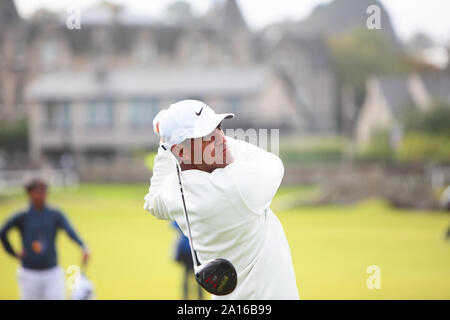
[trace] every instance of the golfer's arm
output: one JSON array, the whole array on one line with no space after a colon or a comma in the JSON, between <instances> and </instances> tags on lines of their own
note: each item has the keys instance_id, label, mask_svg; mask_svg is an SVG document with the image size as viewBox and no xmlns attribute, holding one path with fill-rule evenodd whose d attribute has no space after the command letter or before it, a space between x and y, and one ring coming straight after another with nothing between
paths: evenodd
<instances>
[{"instance_id":1,"label":"golfer's arm","mask_svg":"<svg viewBox=\"0 0 450 320\"><path fill-rule=\"evenodd\" d=\"M167 207L163 198L163 193L162 189L164 180L173 172L174 164L169 151L165 151L160 147L158 150L153 169L153 174L150 183L149 191L145 198L144 209L146 210L159 219L170 220Z\"/></svg>"},{"instance_id":2,"label":"golfer's arm","mask_svg":"<svg viewBox=\"0 0 450 320\"><path fill-rule=\"evenodd\" d=\"M156 194L158 190L162 184L165 178L169 175L174 171L174 167L175 165L170 155L170 151L166 151L159 147L158 152L154 160L154 165L152 175L150 182L149 193L147 194L151 196Z\"/></svg>"},{"instance_id":3,"label":"golfer's arm","mask_svg":"<svg viewBox=\"0 0 450 320\"><path fill-rule=\"evenodd\" d=\"M252 152L256 153L248 160L236 165L236 169L233 175L233 179L236 186L243 201L250 210L257 214L262 214L268 208L280 185L284 174L284 167L282 162L278 156L259 148L253 149L252 147Z\"/></svg>"},{"instance_id":4,"label":"golfer's arm","mask_svg":"<svg viewBox=\"0 0 450 320\"><path fill-rule=\"evenodd\" d=\"M74 229L69 222L65 215L61 213L58 213L58 225L63 229L64 229L68 236L81 247L85 249L85 245L84 243L77 234Z\"/></svg>"},{"instance_id":5,"label":"golfer's arm","mask_svg":"<svg viewBox=\"0 0 450 320\"><path fill-rule=\"evenodd\" d=\"M13 216L12 218L7 221L0 231L0 236L1 242L6 252L12 256L16 257L16 254L11 245L8 239L7 234L10 230L11 229L17 226L18 220L18 216Z\"/></svg>"},{"instance_id":6,"label":"golfer's arm","mask_svg":"<svg viewBox=\"0 0 450 320\"><path fill-rule=\"evenodd\" d=\"M169 215L169 211L162 196L161 195L157 193L157 194L150 196L148 193L145 197L145 201L144 208L146 210L154 216L159 219L166 220L172 220Z\"/></svg>"}]
</instances>

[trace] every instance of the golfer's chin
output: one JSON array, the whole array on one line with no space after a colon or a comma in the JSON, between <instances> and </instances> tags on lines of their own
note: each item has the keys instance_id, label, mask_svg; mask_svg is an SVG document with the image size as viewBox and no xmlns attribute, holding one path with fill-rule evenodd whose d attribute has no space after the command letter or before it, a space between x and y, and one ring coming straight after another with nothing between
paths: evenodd
<instances>
[{"instance_id":1,"label":"golfer's chin","mask_svg":"<svg viewBox=\"0 0 450 320\"><path fill-rule=\"evenodd\" d=\"M234 161L233 157L229 149L227 147L223 153L223 159L221 159L222 161L218 164L222 166L220 167L223 168L230 164Z\"/></svg>"},{"instance_id":2,"label":"golfer's chin","mask_svg":"<svg viewBox=\"0 0 450 320\"><path fill-rule=\"evenodd\" d=\"M212 165L213 169L224 168L230 164L234 161L233 157L230 151L231 150L226 149L223 153L223 155L218 157L214 157L214 162Z\"/></svg>"}]
</instances>

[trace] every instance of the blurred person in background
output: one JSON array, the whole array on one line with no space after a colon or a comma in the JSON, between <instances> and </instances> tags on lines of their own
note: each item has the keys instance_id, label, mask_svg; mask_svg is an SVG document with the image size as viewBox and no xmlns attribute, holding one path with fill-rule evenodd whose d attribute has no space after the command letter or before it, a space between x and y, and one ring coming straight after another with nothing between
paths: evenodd
<instances>
[{"instance_id":1,"label":"blurred person in background","mask_svg":"<svg viewBox=\"0 0 450 320\"><path fill-rule=\"evenodd\" d=\"M47 185L42 179L33 179L24 186L29 200L29 207L12 216L3 226L0 231L0 238L3 246L7 253L16 258L21 262L18 272L18 281L21 299L28 300L56 300L65 299L65 278L63 270L57 265L57 254L55 244L57 230L61 228L65 230L69 237L81 247L83 264L87 262L89 255L87 247L79 237L65 216L61 211L47 206ZM15 251L8 240L7 234L12 228L17 228L20 233L23 248L19 251Z\"/></svg>"},{"instance_id":2,"label":"blurred person in background","mask_svg":"<svg viewBox=\"0 0 450 320\"><path fill-rule=\"evenodd\" d=\"M182 295L184 300L189 300L189 286L190 278L194 281L197 288L198 299L203 301L203 292L201 287L196 282L194 277L192 256L191 255L189 240L182 232L177 223L173 220L172 225L178 232L178 237L175 246L175 261L181 264L184 268L184 273L182 287Z\"/></svg>"},{"instance_id":3,"label":"blurred person in background","mask_svg":"<svg viewBox=\"0 0 450 320\"><path fill-rule=\"evenodd\" d=\"M450 186L447 186L442 193L440 198L441 206L444 210L446 210L450 211Z\"/></svg>"},{"instance_id":4,"label":"blurred person in background","mask_svg":"<svg viewBox=\"0 0 450 320\"><path fill-rule=\"evenodd\" d=\"M444 210L450 211L450 186L447 186L442 193L440 200L441 204L441 206L443 209ZM445 239L449 240L450 238L450 225L447 230L445 235Z\"/></svg>"}]
</instances>

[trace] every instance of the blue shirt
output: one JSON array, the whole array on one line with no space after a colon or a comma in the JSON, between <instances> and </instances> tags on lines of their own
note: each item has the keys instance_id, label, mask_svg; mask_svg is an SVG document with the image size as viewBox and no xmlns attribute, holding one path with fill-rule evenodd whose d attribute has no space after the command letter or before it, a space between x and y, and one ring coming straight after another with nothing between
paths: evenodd
<instances>
[{"instance_id":1,"label":"blue shirt","mask_svg":"<svg viewBox=\"0 0 450 320\"><path fill-rule=\"evenodd\" d=\"M172 226L179 231L180 237L179 237L176 249L177 251L182 253L185 254L190 254L190 245L189 240L182 232L178 225L174 220L172 223Z\"/></svg>"},{"instance_id":2,"label":"blue shirt","mask_svg":"<svg viewBox=\"0 0 450 320\"><path fill-rule=\"evenodd\" d=\"M0 239L6 251L15 257L15 253L7 237L9 230L13 228L18 228L21 238L25 254L22 260L22 267L32 269L45 269L57 266L57 254L55 246L55 242L57 230L61 228L65 230L69 237L82 247L84 247L83 243L76 233L63 213L56 209L45 206L42 211L37 211L31 205L27 210L16 214L11 217L0 230Z\"/></svg>"}]
</instances>

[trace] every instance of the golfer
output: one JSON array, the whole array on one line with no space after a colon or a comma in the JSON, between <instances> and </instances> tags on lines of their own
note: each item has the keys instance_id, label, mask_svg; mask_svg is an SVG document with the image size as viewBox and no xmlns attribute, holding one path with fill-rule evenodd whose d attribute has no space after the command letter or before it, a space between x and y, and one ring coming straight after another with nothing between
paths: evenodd
<instances>
[{"instance_id":1,"label":"golfer","mask_svg":"<svg viewBox=\"0 0 450 320\"><path fill-rule=\"evenodd\" d=\"M21 298L27 300L58 300L65 299L65 278L63 270L57 264L57 255L55 244L57 230L61 228L65 230L71 239L81 247L83 252L83 263L85 264L89 256L88 250L69 223L63 213L46 205L47 185L43 180L34 179L25 185L30 204L27 209L12 216L0 230L0 239L7 253L21 261L21 266L18 271L18 280ZM22 242L22 250L15 252L7 238L7 234L13 227L19 230Z\"/></svg>"},{"instance_id":2,"label":"golfer","mask_svg":"<svg viewBox=\"0 0 450 320\"><path fill-rule=\"evenodd\" d=\"M220 125L224 119L232 118L234 114L217 114L203 102L194 100L184 100L170 106L167 110L163 110L154 118L154 130L160 135L162 144L155 159L149 192L145 197L144 208L159 219L176 221L185 235L188 235L184 217L178 181L171 151L175 154L181 168L185 200L191 228L194 247L201 263L216 258L228 259L235 267L238 277L237 287L231 294L223 296L213 296L213 299L298 299L299 297L288 243L280 222L270 208L270 203L280 185L284 172L283 164L277 156L254 145L225 136Z\"/></svg>"}]
</instances>

